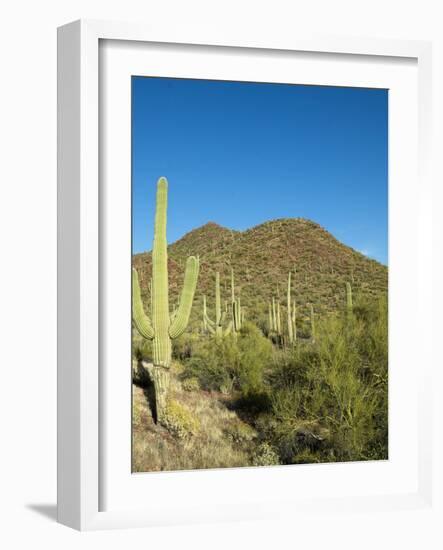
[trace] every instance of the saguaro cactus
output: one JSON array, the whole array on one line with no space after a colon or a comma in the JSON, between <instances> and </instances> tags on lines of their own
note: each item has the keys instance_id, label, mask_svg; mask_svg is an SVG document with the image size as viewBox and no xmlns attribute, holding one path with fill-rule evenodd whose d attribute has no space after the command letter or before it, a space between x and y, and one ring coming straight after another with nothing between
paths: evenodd
<instances>
[{"instance_id":1,"label":"saguaro cactus","mask_svg":"<svg viewBox=\"0 0 443 550\"><path fill-rule=\"evenodd\" d=\"M272 302L269 303L269 331L270 335L277 335L278 339L281 340L283 335L282 336L281 317L281 313L280 304L278 300L277 303L275 299L276 298L272 297Z\"/></svg>"},{"instance_id":2,"label":"saguaro cactus","mask_svg":"<svg viewBox=\"0 0 443 550\"><path fill-rule=\"evenodd\" d=\"M157 422L162 423L166 405L170 374L169 370L171 362L171 340L176 338L184 332L187 326L191 311L194 294L198 278L199 266L198 257L191 256L187 260L184 281L179 306L174 315L170 317L169 306L167 252L166 228L167 218L167 201L168 183L165 177L161 177L157 183L156 209L152 258L152 274L151 311L152 321L145 313L143 308L137 271L133 268L133 321L136 328L142 337L153 341L153 367L152 371L155 391Z\"/></svg>"},{"instance_id":3,"label":"saguaro cactus","mask_svg":"<svg viewBox=\"0 0 443 550\"><path fill-rule=\"evenodd\" d=\"M288 336L288 340L290 344L294 344L296 337L296 324L295 317L296 319L295 306L295 300L293 304L291 301L291 271L288 275L287 296L287 316Z\"/></svg>"},{"instance_id":4,"label":"saguaro cactus","mask_svg":"<svg viewBox=\"0 0 443 550\"><path fill-rule=\"evenodd\" d=\"M226 317L226 312L222 313L221 308L220 285L220 277L219 272L217 272L215 282L215 322L207 315L206 306L206 298L204 295L204 321L209 332L213 334L218 338L225 336L231 332L232 326L232 320L224 329L223 327Z\"/></svg>"},{"instance_id":5,"label":"saguaro cactus","mask_svg":"<svg viewBox=\"0 0 443 550\"><path fill-rule=\"evenodd\" d=\"M272 307L273 325L273 331L276 332L277 332L277 319L276 306L275 299L276 298L272 297Z\"/></svg>"},{"instance_id":6,"label":"saguaro cactus","mask_svg":"<svg viewBox=\"0 0 443 550\"><path fill-rule=\"evenodd\" d=\"M232 310L233 324L234 334L236 334L241 330L243 323L244 317L244 313L242 310L240 298L235 297L234 272L233 268L231 268L231 292Z\"/></svg>"},{"instance_id":7,"label":"saguaro cactus","mask_svg":"<svg viewBox=\"0 0 443 550\"><path fill-rule=\"evenodd\" d=\"M315 342L315 320L314 309L312 304L310 304L310 314L311 334L311 338L312 342Z\"/></svg>"}]
</instances>

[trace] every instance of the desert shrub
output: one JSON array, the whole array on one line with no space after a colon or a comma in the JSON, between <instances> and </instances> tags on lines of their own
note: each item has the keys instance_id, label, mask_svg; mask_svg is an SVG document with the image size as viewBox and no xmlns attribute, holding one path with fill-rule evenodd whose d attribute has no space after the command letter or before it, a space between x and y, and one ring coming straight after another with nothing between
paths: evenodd
<instances>
[{"instance_id":1,"label":"desert shrub","mask_svg":"<svg viewBox=\"0 0 443 550\"><path fill-rule=\"evenodd\" d=\"M246 423L235 417L227 423L225 427L224 432L229 439L236 443L241 444L247 443L255 439L257 432L250 426Z\"/></svg>"},{"instance_id":2,"label":"desert shrub","mask_svg":"<svg viewBox=\"0 0 443 550\"><path fill-rule=\"evenodd\" d=\"M276 424L268 438L279 452L280 460L285 463L299 463L309 457L316 461L340 461L387 457L387 344L386 307L380 303L362 306L350 319L345 316L328 316L317 323L317 336L315 345L299 345L293 350L288 350L276 356L274 369L268 378L272 407L272 415Z\"/></svg>"},{"instance_id":3,"label":"desert shrub","mask_svg":"<svg viewBox=\"0 0 443 550\"><path fill-rule=\"evenodd\" d=\"M209 390L214 390L229 393L234 390L239 390L245 398L263 392L263 379L265 368L269 365L272 355L272 345L255 326L246 322L240 333L237 337L230 335L223 338L209 338L195 346L193 354L186 363L187 375L198 379L202 388Z\"/></svg>"},{"instance_id":4,"label":"desert shrub","mask_svg":"<svg viewBox=\"0 0 443 550\"><path fill-rule=\"evenodd\" d=\"M148 362L152 360L152 345L151 341L141 338L141 337L134 341L132 348L132 356L138 361L144 360L148 361Z\"/></svg>"},{"instance_id":5,"label":"desert shrub","mask_svg":"<svg viewBox=\"0 0 443 550\"><path fill-rule=\"evenodd\" d=\"M221 339L208 338L201 342L195 347L193 355L185 363L187 376L197 378L202 388L208 390L222 391L233 387L234 374L236 370L239 359L238 349L235 341L232 335Z\"/></svg>"},{"instance_id":6,"label":"desert shrub","mask_svg":"<svg viewBox=\"0 0 443 550\"><path fill-rule=\"evenodd\" d=\"M264 337L260 330L251 323L246 323L242 329L240 337L238 341L239 358L236 375L239 389L245 397L255 394L259 394L264 390L263 383L264 372L266 368L270 364L272 356L272 345L268 339Z\"/></svg>"},{"instance_id":7,"label":"desert shrub","mask_svg":"<svg viewBox=\"0 0 443 550\"><path fill-rule=\"evenodd\" d=\"M197 334L187 331L179 337L172 340L172 356L176 359L182 361L187 359L191 357L193 352L194 347L198 344L199 338Z\"/></svg>"},{"instance_id":8,"label":"desert shrub","mask_svg":"<svg viewBox=\"0 0 443 550\"><path fill-rule=\"evenodd\" d=\"M197 378L195 377L188 377L190 378L185 378L182 382L182 387L185 391L192 392L199 391L200 389L200 384Z\"/></svg>"},{"instance_id":9,"label":"desert shrub","mask_svg":"<svg viewBox=\"0 0 443 550\"><path fill-rule=\"evenodd\" d=\"M198 432L200 425L198 420L189 410L176 401L172 400L167 404L164 416L163 423L164 427L175 437L178 439L186 439Z\"/></svg>"},{"instance_id":10,"label":"desert shrub","mask_svg":"<svg viewBox=\"0 0 443 550\"><path fill-rule=\"evenodd\" d=\"M252 462L253 466L269 466L276 465L280 464L279 457L277 453L269 443L263 441L257 448L252 458Z\"/></svg>"}]
</instances>

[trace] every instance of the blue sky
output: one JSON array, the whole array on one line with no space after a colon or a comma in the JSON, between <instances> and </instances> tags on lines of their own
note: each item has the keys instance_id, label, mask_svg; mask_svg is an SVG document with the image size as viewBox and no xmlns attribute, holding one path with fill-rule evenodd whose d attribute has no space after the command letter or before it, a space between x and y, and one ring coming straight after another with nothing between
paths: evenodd
<instances>
[{"instance_id":1,"label":"blue sky","mask_svg":"<svg viewBox=\"0 0 443 550\"><path fill-rule=\"evenodd\" d=\"M169 179L168 242L172 243L189 231L210 221L237 230L247 229L270 219L286 217L303 217L317 222L344 243L385 264L388 260L387 244L388 90L159 78L132 77L132 181L133 203L133 252L139 252L152 249L156 180L163 175Z\"/></svg>"}]
</instances>

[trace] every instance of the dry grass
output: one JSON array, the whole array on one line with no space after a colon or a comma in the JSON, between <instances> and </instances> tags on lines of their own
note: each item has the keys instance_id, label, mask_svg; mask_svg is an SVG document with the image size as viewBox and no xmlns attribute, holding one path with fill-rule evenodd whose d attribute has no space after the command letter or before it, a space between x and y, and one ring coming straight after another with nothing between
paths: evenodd
<instances>
[{"instance_id":1,"label":"dry grass","mask_svg":"<svg viewBox=\"0 0 443 550\"><path fill-rule=\"evenodd\" d=\"M198 427L195 433L187 433L182 438L180 430L175 430L173 435L166 429L154 423L150 406L151 390L150 386L140 387L133 384L133 459L132 468L134 472L187 470L247 466L251 466L256 432L239 418L235 412L229 410L219 394L212 393L183 391L176 372L172 371L172 400L184 410L187 419L194 418Z\"/></svg>"}]
</instances>

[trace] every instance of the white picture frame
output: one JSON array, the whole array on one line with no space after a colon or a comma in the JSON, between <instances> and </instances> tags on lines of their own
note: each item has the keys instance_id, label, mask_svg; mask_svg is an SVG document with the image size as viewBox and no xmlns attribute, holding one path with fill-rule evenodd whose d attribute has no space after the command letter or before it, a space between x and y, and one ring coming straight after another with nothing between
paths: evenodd
<instances>
[{"instance_id":1,"label":"white picture frame","mask_svg":"<svg viewBox=\"0 0 443 550\"><path fill-rule=\"evenodd\" d=\"M419 92L411 91L419 123L409 127L418 136L418 149L411 168L418 167L418 178L410 174L411 190L419 201L417 221L410 229L416 248L412 279L404 278L415 287L411 292L417 315L432 317L427 300L430 291L424 282L430 278L430 209L431 181L429 176L431 47L429 43L337 37L304 36L258 39L249 36L211 39L205 36L185 36L134 24L94 21L78 21L60 28L58 35L58 186L58 217L59 223L58 258L59 295L58 310L58 518L60 523L82 530L227 520L290 516L295 509L305 512L320 512L331 505L343 512L357 508L365 511L431 507L432 498L431 405L431 371L433 363L431 351L423 352L420 371L409 385L418 405L410 410L411 420L417 427L416 448L405 479L413 469L417 473L404 490L391 488L385 492L353 492L361 472L355 464L332 465L339 471L353 472L346 493L313 491L298 498L287 492L289 470L282 468L151 474L144 478L133 476L130 484L148 486L159 495L164 491L168 498L154 506L141 506L132 492L123 490L125 498L114 491L111 509L103 509L103 484L118 478L119 473L109 467L103 454L111 452L105 436L106 407L103 403L102 373L100 363L101 304L106 297L107 285L99 284L103 275L103 233L107 226L100 221L105 193L100 186L100 113L103 108L99 91L101 54L99 45L107 41L129 45L124 58L130 55L131 44L174 45L175 52L193 45L195 51L204 51L210 59L213 48L220 48L232 58L267 52L283 56L297 51L314 56L328 54L353 63L356 59L371 64L371 60L384 59L395 65L396 60L413 60ZM221 487L234 480L248 491L249 498L229 505L227 499L210 502L210 493L204 493L204 488L216 483ZM175 491L182 494L196 493L195 503L178 499L173 507L170 503ZM318 474L323 480L329 476L326 465L318 465L304 471L306 477L312 476L313 468L321 468ZM393 472L377 472L377 464L371 475L393 476ZM211 60L211 74L217 74L217 61ZM258 483L263 483L260 496L254 492ZM207 499L199 507L198 498Z\"/></svg>"}]
</instances>

